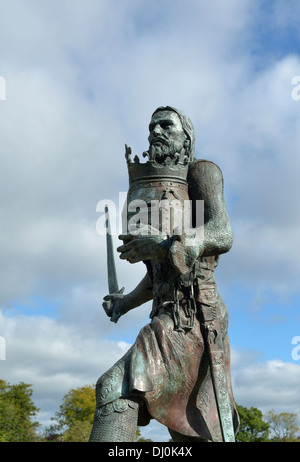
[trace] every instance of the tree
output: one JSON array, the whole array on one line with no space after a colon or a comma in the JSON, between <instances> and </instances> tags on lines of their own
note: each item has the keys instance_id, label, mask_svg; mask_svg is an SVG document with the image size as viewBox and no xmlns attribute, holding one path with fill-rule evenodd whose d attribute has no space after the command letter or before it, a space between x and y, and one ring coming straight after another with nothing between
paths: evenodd
<instances>
[{"instance_id":1,"label":"tree","mask_svg":"<svg viewBox=\"0 0 300 462\"><path fill-rule=\"evenodd\" d=\"M68 442L87 442L89 439L91 433L92 425L89 421L74 421L71 427L68 428L64 434L63 441Z\"/></svg>"},{"instance_id":2,"label":"tree","mask_svg":"<svg viewBox=\"0 0 300 462\"><path fill-rule=\"evenodd\" d=\"M64 397L58 412L56 412L55 416L52 420L56 421L56 424L46 428L45 439L47 441L79 442L88 442L92 428L96 403L94 386L86 385L86 386L70 390ZM143 438L138 427L137 426L136 437L136 442L143 442L152 441Z\"/></svg>"},{"instance_id":3,"label":"tree","mask_svg":"<svg viewBox=\"0 0 300 462\"><path fill-rule=\"evenodd\" d=\"M34 404L31 398L33 391L31 386L22 382L16 385L11 385L3 380L0 380L0 442L29 442L36 441L38 438L36 433L39 423L31 420L39 410Z\"/></svg>"},{"instance_id":4,"label":"tree","mask_svg":"<svg viewBox=\"0 0 300 462\"><path fill-rule=\"evenodd\" d=\"M241 442L263 442L268 440L269 434L269 424L263 420L263 415L261 411L256 408L252 407L249 409L240 405L237 405L237 408L240 419L240 424L239 433L237 434L236 441Z\"/></svg>"},{"instance_id":5,"label":"tree","mask_svg":"<svg viewBox=\"0 0 300 462\"><path fill-rule=\"evenodd\" d=\"M274 434L273 441L286 442L297 441L297 433L299 433L300 429L297 424L298 417L297 414L284 412L277 414L273 410L266 413L265 417L269 424Z\"/></svg>"},{"instance_id":6,"label":"tree","mask_svg":"<svg viewBox=\"0 0 300 462\"><path fill-rule=\"evenodd\" d=\"M141 434L140 429L141 428L137 427L136 434L136 442L152 442L152 440L150 439L145 439Z\"/></svg>"},{"instance_id":7,"label":"tree","mask_svg":"<svg viewBox=\"0 0 300 462\"><path fill-rule=\"evenodd\" d=\"M95 388L87 384L86 386L72 389L64 396L62 404L52 420L54 420L58 423L48 428L46 438L48 441L55 438L63 441L74 442L83 442L88 441L91 432L96 404L95 393Z\"/></svg>"}]
</instances>

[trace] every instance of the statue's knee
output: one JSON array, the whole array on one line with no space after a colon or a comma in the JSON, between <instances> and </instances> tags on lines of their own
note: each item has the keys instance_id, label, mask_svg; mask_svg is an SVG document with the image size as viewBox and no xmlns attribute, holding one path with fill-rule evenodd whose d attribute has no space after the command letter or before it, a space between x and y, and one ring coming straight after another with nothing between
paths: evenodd
<instances>
[{"instance_id":1,"label":"statue's knee","mask_svg":"<svg viewBox=\"0 0 300 462\"><path fill-rule=\"evenodd\" d=\"M114 414L117 414L116 417L124 413L128 412L134 416L138 416L139 403L135 400L124 398L118 398L118 399L109 403L102 405L97 405L95 415L95 420L98 420L102 418L110 416L113 417Z\"/></svg>"},{"instance_id":2,"label":"statue's knee","mask_svg":"<svg viewBox=\"0 0 300 462\"><path fill-rule=\"evenodd\" d=\"M117 374L113 374L108 372L102 375L98 380L96 384L96 398L97 406L103 406L116 400L122 395L122 383L121 378Z\"/></svg>"},{"instance_id":3,"label":"statue's knee","mask_svg":"<svg viewBox=\"0 0 300 462\"><path fill-rule=\"evenodd\" d=\"M94 422L90 437L90 441L113 442L133 442L135 438L137 425L139 405L136 401L130 399L121 398L101 406L97 405L94 418Z\"/></svg>"}]
</instances>

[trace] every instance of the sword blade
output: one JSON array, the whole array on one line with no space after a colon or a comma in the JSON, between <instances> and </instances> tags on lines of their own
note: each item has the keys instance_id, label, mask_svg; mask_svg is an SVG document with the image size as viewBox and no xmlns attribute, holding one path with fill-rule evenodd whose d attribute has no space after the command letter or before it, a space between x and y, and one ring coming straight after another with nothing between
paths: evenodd
<instances>
[{"instance_id":1,"label":"sword blade","mask_svg":"<svg viewBox=\"0 0 300 462\"><path fill-rule=\"evenodd\" d=\"M107 218L106 225L107 229L106 234L107 256L107 264L108 282L109 294L117 293L119 292L119 288L116 270L115 263L114 254L113 241L111 233L111 228L110 224L109 211L107 205L105 208L105 214Z\"/></svg>"},{"instance_id":2,"label":"sword blade","mask_svg":"<svg viewBox=\"0 0 300 462\"><path fill-rule=\"evenodd\" d=\"M206 325L204 335L205 342L209 357L211 376L216 402L219 419L219 421L224 442L235 442L235 435L233 423L232 414L228 391L228 387L225 369L225 361L223 343L216 330L209 325Z\"/></svg>"},{"instance_id":3,"label":"sword blade","mask_svg":"<svg viewBox=\"0 0 300 462\"><path fill-rule=\"evenodd\" d=\"M224 442L235 442L235 434L233 425L232 414L228 393L227 382L225 373L224 368L224 364L215 364L215 355L210 352L210 359L212 378L213 384L217 405L220 423ZM223 355L223 351L219 351L219 355Z\"/></svg>"}]
</instances>

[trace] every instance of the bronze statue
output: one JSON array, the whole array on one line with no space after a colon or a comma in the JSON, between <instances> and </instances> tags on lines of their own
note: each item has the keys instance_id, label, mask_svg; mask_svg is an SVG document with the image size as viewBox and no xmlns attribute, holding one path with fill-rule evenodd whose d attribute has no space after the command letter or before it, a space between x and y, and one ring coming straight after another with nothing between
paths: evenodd
<instances>
[{"instance_id":1,"label":"bronze statue","mask_svg":"<svg viewBox=\"0 0 300 462\"><path fill-rule=\"evenodd\" d=\"M180 110L168 106L159 108L153 113L149 127L149 150L143 154L148 160L142 164L136 155L132 162L130 148L126 147L126 157L129 174L129 188L126 207L127 229L120 237L124 244L117 249L121 258L133 263L144 261L146 269L146 275L132 292L125 295L116 283L113 268L110 277L110 294L104 298L103 306L111 321L116 322L122 315L148 301L153 300L150 323L142 328L135 342L126 354L99 379L96 386L97 405L90 441L127 442L134 441L137 425L145 427L153 418L167 427L174 441L233 441L238 427L238 418L232 393L230 371L230 350L228 334L228 312L217 290L214 274L220 255L230 250L234 239L224 201L222 172L216 164L207 160L196 160L194 154L195 137L192 123ZM183 204L190 204L191 227L181 225ZM203 226L197 222L197 203L204 204ZM135 204L146 204L145 210L138 213Z\"/></svg>"}]
</instances>

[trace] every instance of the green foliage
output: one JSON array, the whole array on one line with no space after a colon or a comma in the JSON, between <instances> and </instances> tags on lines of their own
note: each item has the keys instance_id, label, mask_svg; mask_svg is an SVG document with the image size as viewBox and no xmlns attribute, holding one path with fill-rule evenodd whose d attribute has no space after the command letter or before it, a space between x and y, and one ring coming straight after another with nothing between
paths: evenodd
<instances>
[{"instance_id":1,"label":"green foliage","mask_svg":"<svg viewBox=\"0 0 300 462\"><path fill-rule=\"evenodd\" d=\"M56 440L70 442L87 442L91 432L96 404L95 393L95 388L89 385L70 390L64 397L58 412L56 412L54 420L58 423L48 428L46 437L47 441Z\"/></svg>"},{"instance_id":2,"label":"green foliage","mask_svg":"<svg viewBox=\"0 0 300 462\"><path fill-rule=\"evenodd\" d=\"M300 442L300 438L299 433L300 429L297 424L298 417L297 414L284 412L278 414L273 411L270 411L265 414L264 419L261 411L253 407L249 409L243 406L237 405L237 409L239 414L241 423L239 432L235 441L244 442L265 442L269 441L278 442ZM273 435L270 437L270 432Z\"/></svg>"},{"instance_id":3,"label":"green foliage","mask_svg":"<svg viewBox=\"0 0 300 462\"><path fill-rule=\"evenodd\" d=\"M72 389L64 396L63 401L58 412L56 414L56 419L61 426L70 426L79 421L89 421L92 425L95 409L96 404L95 395L95 388L89 385L75 389Z\"/></svg>"},{"instance_id":4,"label":"green foliage","mask_svg":"<svg viewBox=\"0 0 300 462\"><path fill-rule=\"evenodd\" d=\"M299 434L300 429L297 424L298 417L297 414L284 412L277 414L273 411L269 411L265 416L272 430L274 435L271 441L282 442L292 442L299 441Z\"/></svg>"},{"instance_id":5,"label":"green foliage","mask_svg":"<svg viewBox=\"0 0 300 462\"><path fill-rule=\"evenodd\" d=\"M37 441L38 437L37 438L36 430L39 426L38 422L34 422L31 420L39 410L34 404L31 398L33 391L29 385L22 382L16 385L11 385L3 380L0 380L0 442L28 442Z\"/></svg>"},{"instance_id":6,"label":"green foliage","mask_svg":"<svg viewBox=\"0 0 300 462\"><path fill-rule=\"evenodd\" d=\"M42 440L36 433L39 426L38 422L31 420L39 410L34 404L31 398L33 393L31 386L22 382L16 385L11 385L0 379L0 442L32 442ZM61 405L53 420L57 422L46 430L44 441L65 442L87 442L91 432L96 404L94 387L86 384L86 386L70 390L64 397ZM277 415L274 411L269 411L264 417L261 411L253 407L249 408L237 405L237 409L240 417L240 429L236 438L236 442L265 442L269 441L288 442L300 442L300 429L297 424L297 414L283 412ZM151 440L142 437L139 427L137 427L136 442L146 442ZM272 438L268 436L272 430Z\"/></svg>"},{"instance_id":7,"label":"green foliage","mask_svg":"<svg viewBox=\"0 0 300 462\"><path fill-rule=\"evenodd\" d=\"M252 407L249 409L240 405L237 405L237 409L239 414L240 420L240 427L239 432L236 438L236 442L263 442L268 440L269 434L269 424L263 420L263 415L261 411L256 408Z\"/></svg>"},{"instance_id":8,"label":"green foliage","mask_svg":"<svg viewBox=\"0 0 300 462\"><path fill-rule=\"evenodd\" d=\"M89 439L93 423L96 404L94 387L88 385L75 389L71 389L64 397L58 412L55 414L55 418L53 418L57 423L46 430L45 441L77 442L87 442ZM152 441L143 438L138 427L137 426L136 437L136 442L143 442Z\"/></svg>"},{"instance_id":9,"label":"green foliage","mask_svg":"<svg viewBox=\"0 0 300 462\"><path fill-rule=\"evenodd\" d=\"M137 427L136 434L136 442L152 442L152 440L150 439L145 439L141 434L140 429L141 428Z\"/></svg>"},{"instance_id":10,"label":"green foliage","mask_svg":"<svg viewBox=\"0 0 300 462\"><path fill-rule=\"evenodd\" d=\"M70 427L66 430L63 436L63 441L68 442L88 442L91 432L92 428L92 424L88 421L74 421Z\"/></svg>"}]
</instances>

